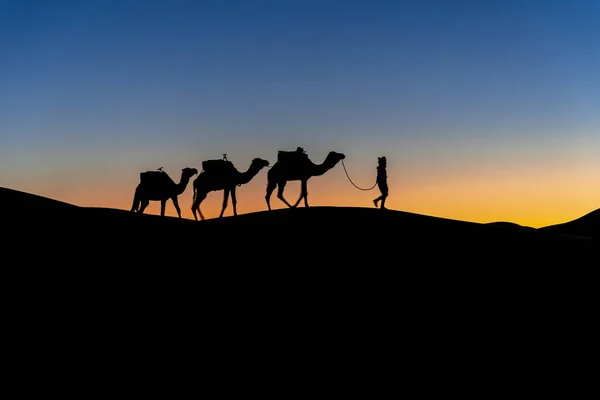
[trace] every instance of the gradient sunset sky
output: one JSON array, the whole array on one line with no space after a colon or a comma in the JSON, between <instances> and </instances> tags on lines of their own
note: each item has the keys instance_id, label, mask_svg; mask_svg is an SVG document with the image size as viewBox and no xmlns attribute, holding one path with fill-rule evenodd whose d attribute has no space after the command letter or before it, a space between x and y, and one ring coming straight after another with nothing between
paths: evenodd
<instances>
[{"instance_id":1,"label":"gradient sunset sky","mask_svg":"<svg viewBox=\"0 0 600 400\"><path fill-rule=\"evenodd\" d=\"M347 171L358 186L369 187L375 182L377 157L387 155L390 192L387 208L474 222L508 221L536 227L573 220L600 207L600 1L564 0L443 0L387 1L319 0L119 1L0 0L0 185L83 206L129 209L141 171L163 168L178 182L183 167L201 168L201 160L220 158L224 152L243 171L255 156L276 162L277 151L304 147L313 161L319 164L331 149L345 154ZM340 163L325 175L309 180L310 205L372 207L378 190L361 191L351 186ZM266 168L248 184L238 188L238 213L265 210ZM223 192L212 192L201 207L207 219L218 216ZM184 218L191 218L192 185L179 198ZM286 187L286 198L295 201L300 191L295 181ZM159 214L159 204L153 201L146 212ZM273 196L272 205L279 209L284 205ZM169 201L166 214L177 215Z\"/></svg>"}]
</instances>

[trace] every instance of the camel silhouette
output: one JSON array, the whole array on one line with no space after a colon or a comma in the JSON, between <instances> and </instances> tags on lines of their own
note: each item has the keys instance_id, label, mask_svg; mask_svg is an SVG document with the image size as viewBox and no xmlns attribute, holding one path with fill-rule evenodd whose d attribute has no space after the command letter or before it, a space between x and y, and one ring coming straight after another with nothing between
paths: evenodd
<instances>
[{"instance_id":1,"label":"camel silhouette","mask_svg":"<svg viewBox=\"0 0 600 400\"><path fill-rule=\"evenodd\" d=\"M193 192L192 210L195 220L198 221L197 212L203 221L205 219L200 209L200 204L207 196L209 192L214 191L223 190L224 192L222 207L219 217L221 219L228 204L228 200L230 193L232 202L234 216L237 216L237 208L236 187L250 182L258 173L261 170L269 165L269 161L259 158L254 158L249 167L245 172L240 172L224 157L225 164L221 167L207 170L203 170L193 182ZM220 160L208 160L211 161L222 161Z\"/></svg>"},{"instance_id":2,"label":"camel silhouette","mask_svg":"<svg viewBox=\"0 0 600 400\"><path fill-rule=\"evenodd\" d=\"M157 171L148 171L140 173L140 182L136 189L132 206L130 211L142 214L149 204L150 201L161 201L161 216L164 216L167 199L171 199L176 209L179 218L181 218L181 212L178 203L178 195L184 192L192 175L198 174L197 169L187 167L182 169L180 182L176 184L162 168Z\"/></svg>"},{"instance_id":3,"label":"camel silhouette","mask_svg":"<svg viewBox=\"0 0 600 400\"><path fill-rule=\"evenodd\" d=\"M302 148L298 148L297 152L301 155L294 158L289 158L284 162L281 156L266 175L268 179L265 199L269 210L271 210L270 199L273 191L278 187L278 192L277 197L289 207L296 208L303 198L305 206L309 208L307 183L310 178L316 176L321 176L336 165L340 161L344 159L345 155L331 150L321 164L314 164L304 153ZM287 202L283 195L284 189L288 181L297 181L301 181L301 191L300 196L294 205Z\"/></svg>"}]
</instances>

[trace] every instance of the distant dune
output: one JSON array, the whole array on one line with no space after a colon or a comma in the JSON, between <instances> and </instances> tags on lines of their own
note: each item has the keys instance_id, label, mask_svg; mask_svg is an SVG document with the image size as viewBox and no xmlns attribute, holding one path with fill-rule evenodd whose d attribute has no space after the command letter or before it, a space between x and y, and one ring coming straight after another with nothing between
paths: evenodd
<instances>
[{"instance_id":1,"label":"distant dune","mask_svg":"<svg viewBox=\"0 0 600 400\"><path fill-rule=\"evenodd\" d=\"M499 222L492 222L487 224L492 225L499 226L503 227L514 228L524 229L535 230L536 228L521 225L511 222L501 221L497 221Z\"/></svg>"},{"instance_id":2,"label":"distant dune","mask_svg":"<svg viewBox=\"0 0 600 400\"><path fill-rule=\"evenodd\" d=\"M6 188L0 187L0 201L4 209L14 210L15 212L20 211L28 211L43 210L51 212L60 212L77 207L74 205L45 197L33 194Z\"/></svg>"},{"instance_id":3,"label":"distant dune","mask_svg":"<svg viewBox=\"0 0 600 400\"><path fill-rule=\"evenodd\" d=\"M575 220L563 223L540 228L541 231L575 236L600 238L600 209L597 209Z\"/></svg>"}]
</instances>

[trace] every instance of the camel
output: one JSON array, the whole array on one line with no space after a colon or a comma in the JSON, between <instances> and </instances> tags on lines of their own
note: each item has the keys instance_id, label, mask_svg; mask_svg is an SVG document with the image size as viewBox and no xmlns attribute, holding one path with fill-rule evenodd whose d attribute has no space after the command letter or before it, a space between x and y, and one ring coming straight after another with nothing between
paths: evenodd
<instances>
[{"instance_id":1,"label":"camel","mask_svg":"<svg viewBox=\"0 0 600 400\"><path fill-rule=\"evenodd\" d=\"M197 169L187 167L182 169L180 183L175 183L162 168L157 171L149 171L140 173L140 182L136 189L132 206L131 211L142 214L151 201L161 201L161 216L164 216L167 199L171 199L176 209L179 218L181 218L181 213L178 201L178 196L184 192L192 175L198 174Z\"/></svg>"},{"instance_id":2,"label":"camel","mask_svg":"<svg viewBox=\"0 0 600 400\"><path fill-rule=\"evenodd\" d=\"M275 188L278 187L278 192L277 197L290 208L296 208L303 198L305 206L309 208L307 182L312 177L322 175L334 167L337 163L345 158L344 154L333 151L330 151L322 164L314 164L308 157L300 158L282 163L283 162L277 161L268 172L267 176L268 180L265 199L269 210L271 211L270 198ZM301 181L301 194L294 206L287 202L283 195L284 189L288 181L297 181Z\"/></svg>"},{"instance_id":3,"label":"camel","mask_svg":"<svg viewBox=\"0 0 600 400\"><path fill-rule=\"evenodd\" d=\"M265 167L269 166L269 161L259 158L254 158L249 167L245 172L239 172L231 163L229 167L219 169L207 170L203 170L193 182L194 195L193 193L192 211L195 219L197 222L197 211L203 221L205 219L200 209L200 204L207 196L209 192L223 190L224 192L222 207L219 218L223 217L224 212L227 207L229 195L231 195L233 210L233 215L237 217L237 208L236 187L248 183Z\"/></svg>"}]
</instances>

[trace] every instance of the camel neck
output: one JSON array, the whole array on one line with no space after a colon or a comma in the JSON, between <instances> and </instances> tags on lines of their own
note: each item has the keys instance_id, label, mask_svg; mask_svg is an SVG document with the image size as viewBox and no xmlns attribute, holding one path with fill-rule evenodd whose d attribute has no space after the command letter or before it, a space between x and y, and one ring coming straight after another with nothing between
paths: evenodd
<instances>
[{"instance_id":1,"label":"camel neck","mask_svg":"<svg viewBox=\"0 0 600 400\"><path fill-rule=\"evenodd\" d=\"M258 173L259 169L256 165L252 164L251 164L249 168L246 171L239 173L238 178L238 184L246 184Z\"/></svg>"},{"instance_id":2,"label":"camel neck","mask_svg":"<svg viewBox=\"0 0 600 400\"><path fill-rule=\"evenodd\" d=\"M182 175L182 176L179 183L177 185L177 190L178 194L180 194L184 192L189 182L190 178Z\"/></svg>"},{"instance_id":3,"label":"camel neck","mask_svg":"<svg viewBox=\"0 0 600 400\"><path fill-rule=\"evenodd\" d=\"M313 176L320 176L324 174L331 169L335 165L328 156L321 164L314 164L313 168Z\"/></svg>"}]
</instances>

